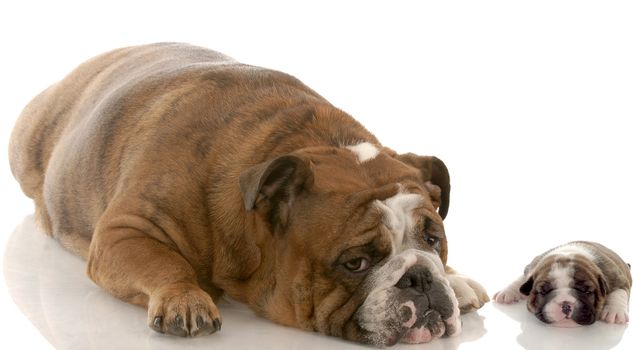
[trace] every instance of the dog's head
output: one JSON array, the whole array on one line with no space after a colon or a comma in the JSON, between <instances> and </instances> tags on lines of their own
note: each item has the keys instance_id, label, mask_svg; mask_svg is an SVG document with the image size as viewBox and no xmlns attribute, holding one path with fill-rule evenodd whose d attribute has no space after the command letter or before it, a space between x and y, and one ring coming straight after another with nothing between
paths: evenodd
<instances>
[{"instance_id":1,"label":"dog's head","mask_svg":"<svg viewBox=\"0 0 633 350\"><path fill-rule=\"evenodd\" d=\"M597 319L598 313L604 304L607 291L606 281L600 270L592 260L582 255L565 256L553 255L546 257L533 269L528 279L520 288L520 292L528 296L527 306L530 312L534 313L538 319L546 323L562 327L570 327L593 324Z\"/></svg>"},{"instance_id":2,"label":"dog's head","mask_svg":"<svg viewBox=\"0 0 633 350\"><path fill-rule=\"evenodd\" d=\"M457 300L445 277L444 270L448 248L442 220L448 212L450 185L448 172L443 162L434 157L422 157L411 154L399 155L392 151L369 143L362 143L343 148L325 147L311 148L277 158L244 171L240 177L240 186L246 209L250 211L256 227L266 227L260 239L263 269L269 269L263 275L275 276L268 289L252 297L252 305L268 317L282 323L376 345L390 345L400 341L415 343L426 342L443 335L456 335L461 329Z\"/></svg>"}]
</instances>

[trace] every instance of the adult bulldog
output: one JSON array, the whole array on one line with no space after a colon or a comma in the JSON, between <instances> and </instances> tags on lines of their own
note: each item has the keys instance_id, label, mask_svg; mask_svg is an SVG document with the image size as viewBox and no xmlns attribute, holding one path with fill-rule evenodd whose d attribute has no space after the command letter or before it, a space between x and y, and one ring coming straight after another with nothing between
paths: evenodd
<instances>
[{"instance_id":1,"label":"adult bulldog","mask_svg":"<svg viewBox=\"0 0 633 350\"><path fill-rule=\"evenodd\" d=\"M25 193L35 201L37 218L43 229L71 251L87 259L87 274L96 283L124 301L147 307L149 328L178 336L196 336L215 332L221 328L221 317L215 303L223 293L248 305L259 314L278 323L376 345L389 345L400 341L418 343L461 332L460 312L478 308L489 299L481 285L446 268L448 248L442 221L449 208L449 173L440 159L409 154L399 155L384 146L356 121L290 75L240 63L217 52L183 44L156 44L119 49L93 58L35 98L23 111L12 134L10 149L11 168Z\"/></svg>"}]
</instances>

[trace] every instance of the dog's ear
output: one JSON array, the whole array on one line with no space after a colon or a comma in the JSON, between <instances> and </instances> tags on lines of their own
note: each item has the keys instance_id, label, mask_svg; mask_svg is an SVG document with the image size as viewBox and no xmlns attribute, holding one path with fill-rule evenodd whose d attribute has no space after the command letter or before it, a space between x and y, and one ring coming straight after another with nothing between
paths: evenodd
<instances>
[{"instance_id":1,"label":"dog's ear","mask_svg":"<svg viewBox=\"0 0 633 350\"><path fill-rule=\"evenodd\" d=\"M262 212L268 219L271 224L279 224L283 227L287 224L289 211L295 198L306 188L313 183L313 174L310 168L310 162L294 155L285 155L251 167L240 173L239 184L246 211L256 209Z\"/></svg>"},{"instance_id":2,"label":"dog's ear","mask_svg":"<svg viewBox=\"0 0 633 350\"><path fill-rule=\"evenodd\" d=\"M522 286L521 284L520 291L521 293L527 296L529 295L533 287L534 281L533 277L530 277Z\"/></svg>"},{"instance_id":3,"label":"dog's ear","mask_svg":"<svg viewBox=\"0 0 633 350\"><path fill-rule=\"evenodd\" d=\"M598 278L598 285L600 293L602 297L605 297L609 288L608 284L603 275L601 273Z\"/></svg>"},{"instance_id":4,"label":"dog's ear","mask_svg":"<svg viewBox=\"0 0 633 350\"><path fill-rule=\"evenodd\" d=\"M397 155L397 159L418 169L421 171L423 181L429 192L434 205L438 211L440 216L445 219L448 213L450 197L450 178L448 170L444 163L438 157L428 156L421 156L411 153L401 155Z\"/></svg>"}]
</instances>

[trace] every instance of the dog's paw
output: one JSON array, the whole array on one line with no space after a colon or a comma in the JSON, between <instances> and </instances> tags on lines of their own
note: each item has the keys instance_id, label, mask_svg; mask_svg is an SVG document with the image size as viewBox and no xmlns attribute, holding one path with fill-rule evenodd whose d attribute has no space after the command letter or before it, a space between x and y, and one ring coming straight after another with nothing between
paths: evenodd
<instances>
[{"instance_id":1,"label":"dog's paw","mask_svg":"<svg viewBox=\"0 0 633 350\"><path fill-rule=\"evenodd\" d=\"M606 302L600 313L600 319L605 322L611 324L626 324L629 320L628 307L629 293L622 289L617 289L607 295Z\"/></svg>"},{"instance_id":2,"label":"dog's paw","mask_svg":"<svg viewBox=\"0 0 633 350\"><path fill-rule=\"evenodd\" d=\"M497 303L504 304L512 304L517 302L527 297L519 292L521 291L515 289L510 286L503 290L498 292L493 296L493 300Z\"/></svg>"},{"instance_id":3,"label":"dog's paw","mask_svg":"<svg viewBox=\"0 0 633 350\"><path fill-rule=\"evenodd\" d=\"M171 284L160 288L150 296L148 307L148 323L150 328L160 333L165 333L184 337L189 336L199 336L213 333L220 330L222 321L218 310L211 297L205 292L195 285L186 283L180 283L176 284Z\"/></svg>"},{"instance_id":4,"label":"dog's paw","mask_svg":"<svg viewBox=\"0 0 633 350\"><path fill-rule=\"evenodd\" d=\"M625 307L615 307L607 303L603 308L600 315L600 320L601 320L609 324L626 324L629 320L629 316L628 312Z\"/></svg>"},{"instance_id":5,"label":"dog's paw","mask_svg":"<svg viewBox=\"0 0 633 350\"><path fill-rule=\"evenodd\" d=\"M465 276L457 274L450 274L446 276L451 286L455 293L459 306L460 311L462 314L477 310L490 300L486 291L479 283Z\"/></svg>"}]
</instances>

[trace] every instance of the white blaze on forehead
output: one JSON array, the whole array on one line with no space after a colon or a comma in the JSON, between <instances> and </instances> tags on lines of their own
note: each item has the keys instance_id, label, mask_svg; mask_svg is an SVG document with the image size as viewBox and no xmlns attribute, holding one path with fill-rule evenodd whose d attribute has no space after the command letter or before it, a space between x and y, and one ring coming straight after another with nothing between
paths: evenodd
<instances>
[{"instance_id":1,"label":"white blaze on forehead","mask_svg":"<svg viewBox=\"0 0 633 350\"><path fill-rule=\"evenodd\" d=\"M376 205L383 213L383 222L387 228L392 232L392 254L399 254L403 249L403 244L406 234L412 232L415 225L415 220L412 211L419 206L422 201L422 197L418 194L404 193L401 192L383 201L376 200Z\"/></svg>"},{"instance_id":2,"label":"white blaze on forehead","mask_svg":"<svg viewBox=\"0 0 633 350\"><path fill-rule=\"evenodd\" d=\"M566 302L575 307L577 299L572 293L574 268L572 264L564 265L560 263L554 263L550 269L548 277L552 284L552 297L542 309L545 318L555 323L559 322L565 319L566 316L561 312L561 305Z\"/></svg>"},{"instance_id":3,"label":"white blaze on forehead","mask_svg":"<svg viewBox=\"0 0 633 350\"><path fill-rule=\"evenodd\" d=\"M349 146L345 147L354 153L355 153L358 159L361 163L374 158L379 154L379 149L374 145L368 142L363 142L356 145Z\"/></svg>"},{"instance_id":4,"label":"white blaze on forehead","mask_svg":"<svg viewBox=\"0 0 633 350\"><path fill-rule=\"evenodd\" d=\"M574 270L571 264L563 265L559 263L554 263L551 268L549 272L549 280L552 281L553 287L555 289L559 289L568 288L572 287Z\"/></svg>"}]
</instances>

